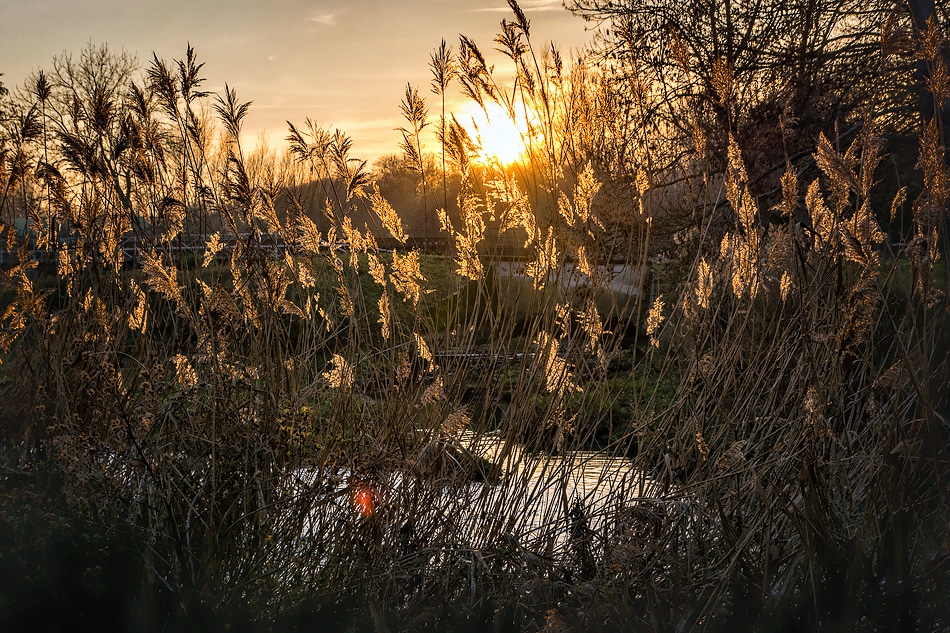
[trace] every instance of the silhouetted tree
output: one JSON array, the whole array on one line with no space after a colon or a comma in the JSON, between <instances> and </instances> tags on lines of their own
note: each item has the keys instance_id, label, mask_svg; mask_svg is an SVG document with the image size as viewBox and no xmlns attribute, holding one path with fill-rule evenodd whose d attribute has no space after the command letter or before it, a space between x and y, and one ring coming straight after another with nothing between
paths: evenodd
<instances>
[{"instance_id":1,"label":"silhouetted tree","mask_svg":"<svg viewBox=\"0 0 950 633\"><path fill-rule=\"evenodd\" d=\"M587 19L601 23L600 50L615 75L616 84L640 113L637 124L688 147L710 150L721 165L729 133L739 138L746 153L758 151L767 159L780 159L810 146L817 132L833 130L835 123L848 120L873 96L872 88L880 79L880 30L893 5L885 0L832 2L825 0L771 0L749 1L688 0L684 2L665 0L570 0L568 8ZM661 169L679 160L681 147L671 146L664 152L653 150L654 169Z\"/></svg>"},{"instance_id":2,"label":"silhouetted tree","mask_svg":"<svg viewBox=\"0 0 950 633\"><path fill-rule=\"evenodd\" d=\"M450 171L443 173L436 163L435 157L427 154L417 158L401 155L390 154L380 157L373 165L374 177L382 195L399 214L402 219L409 234L415 236L432 236L438 234L438 227L432 223L435 209L447 204L449 217L457 217L457 198L459 186L458 175ZM445 191L424 186L424 181L443 183Z\"/></svg>"}]
</instances>

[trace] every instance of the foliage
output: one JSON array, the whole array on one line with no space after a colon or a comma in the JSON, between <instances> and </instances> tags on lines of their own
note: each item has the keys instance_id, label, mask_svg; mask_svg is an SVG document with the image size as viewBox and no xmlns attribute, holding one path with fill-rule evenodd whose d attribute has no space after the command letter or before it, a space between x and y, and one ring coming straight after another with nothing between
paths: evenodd
<instances>
[{"instance_id":1,"label":"foliage","mask_svg":"<svg viewBox=\"0 0 950 633\"><path fill-rule=\"evenodd\" d=\"M939 116L919 127L919 191L898 190L878 209L884 135L907 126L883 112L865 84L850 87L850 107L798 137L771 196L758 196L750 164L768 143L756 107L795 82L765 86L778 72L770 37L804 46L803 82L839 81L843 73L827 57L839 41L812 39L778 7L740 15L755 47L742 47L698 31L682 77L692 93L682 98L616 89L620 76L640 66L566 65L556 49L536 51L525 12L513 1L496 43L508 57L518 82L501 86L473 40L438 48L431 58L437 97L455 85L480 107L527 114L523 156L509 166L479 155L475 139L442 109L439 159L427 160L420 138L429 113L418 89L406 87L402 156L379 165L373 178L346 135L314 123L289 124L288 153L246 152L239 133L248 108L232 88L208 95L194 49L170 65L155 55L142 73L128 56L97 47L58 60L4 106L1 137L5 240L0 331L5 413L2 494L53 546L35 548L15 511L0 515L0 536L12 547L12 574L28 574L65 533L80 556L74 571L104 583L93 604L114 589L130 610L205 629L236 625L294 629L315 618L349 629L456 629L465 619L504 630L856 628L878 630L946 627L948 390L947 208L950 186ZM415 177L425 238L441 226L437 250L394 209L391 192ZM935 22L902 49L940 70ZM687 30L672 29L647 51L656 71L680 63L670 45ZM903 211L910 216L900 245L889 244L882 220ZM856 56L870 30L842 39ZM706 155L699 137L714 139L719 158ZM49 494L57 499L47 516L34 513ZM666 118L643 127L643 107ZM685 127L691 102L702 119ZM94 553L115 575L95 571Z\"/></svg>"}]
</instances>

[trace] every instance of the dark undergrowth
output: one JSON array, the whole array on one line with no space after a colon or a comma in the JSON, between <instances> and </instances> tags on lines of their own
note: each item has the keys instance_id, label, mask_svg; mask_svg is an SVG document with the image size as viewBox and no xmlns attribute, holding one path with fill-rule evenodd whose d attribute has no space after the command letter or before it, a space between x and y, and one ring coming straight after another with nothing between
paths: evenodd
<instances>
[{"instance_id":1,"label":"dark undergrowth","mask_svg":"<svg viewBox=\"0 0 950 633\"><path fill-rule=\"evenodd\" d=\"M791 129L796 97L777 115L770 91L795 86L677 48L677 75L651 74L658 60L626 40L608 64L595 54L567 65L556 49L535 50L525 15L514 1L499 38L519 82L502 87L468 38L432 54L433 90L442 101L450 84L488 110L530 113L522 157L508 164L480 152L476 136L450 117L433 123L417 88L406 89L402 177L413 177L424 219L399 217L344 134L307 122L289 126L286 154L246 151L239 132L248 107L232 89L206 95L194 50L172 65L156 57L142 70L128 57L97 46L61 59L0 104L3 238L0 305L0 621L6 630L269 631L938 631L950 627L950 468L950 318L946 264L950 177L940 116L912 120L876 99L912 101L896 60L942 68L940 28L877 9L859 13L867 28L850 34L877 74L855 78L868 107L809 110L787 148L770 134ZM432 124L442 133L434 154L424 151L422 130ZM407 226L436 226L439 237L407 235ZM947 100L947 85L931 81L938 105ZM887 161L887 140L896 138L902 155Z\"/></svg>"}]
</instances>

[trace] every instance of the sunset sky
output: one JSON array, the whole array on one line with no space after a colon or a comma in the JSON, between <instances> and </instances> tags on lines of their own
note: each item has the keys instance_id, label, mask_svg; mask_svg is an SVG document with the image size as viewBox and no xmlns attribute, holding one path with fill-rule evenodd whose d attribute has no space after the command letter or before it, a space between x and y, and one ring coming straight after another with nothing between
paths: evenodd
<instances>
[{"instance_id":1,"label":"sunset sky","mask_svg":"<svg viewBox=\"0 0 950 633\"><path fill-rule=\"evenodd\" d=\"M429 99L430 112L435 112L435 97L429 91L429 56L443 38L457 49L459 32L473 39L499 71L507 67L492 40L502 18L513 18L505 0L0 0L0 73L7 88L19 86L33 69L48 68L53 57L65 51L77 54L89 43L106 43L114 50L129 50L145 65L154 51L167 61L183 58L189 41L196 49L208 90L220 92L225 82L236 88L241 99L254 102L245 124L245 136L253 143L264 131L273 142L286 136L286 119L299 124L308 116L326 127L338 127L354 138L354 154L368 160L397 151L400 100L409 81ZM566 55L586 43L591 36L582 20L563 10L561 0L522 0L521 5L531 22L533 44L540 47L553 40Z\"/></svg>"}]
</instances>

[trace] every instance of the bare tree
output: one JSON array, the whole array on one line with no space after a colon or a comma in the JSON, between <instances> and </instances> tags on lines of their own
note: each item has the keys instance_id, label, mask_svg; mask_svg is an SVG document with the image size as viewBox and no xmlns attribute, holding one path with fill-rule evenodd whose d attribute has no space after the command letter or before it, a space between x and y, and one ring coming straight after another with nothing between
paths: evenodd
<instances>
[{"instance_id":1,"label":"bare tree","mask_svg":"<svg viewBox=\"0 0 950 633\"><path fill-rule=\"evenodd\" d=\"M749 141L757 140L763 154L793 154L814 139L815 132L831 130L837 122L851 117L870 94L869 89L879 78L880 25L888 16L889 3L884 1L770 0L690 0L684 3L667 0L631 0L608 2L601 0L569 0L568 8L585 19L600 23L599 42L605 64L616 70L617 84L641 110L641 123L664 136L695 147L698 133L722 158L729 134L744 138L746 151L752 151ZM669 163L679 159L678 149L670 148L665 157Z\"/></svg>"}]
</instances>

